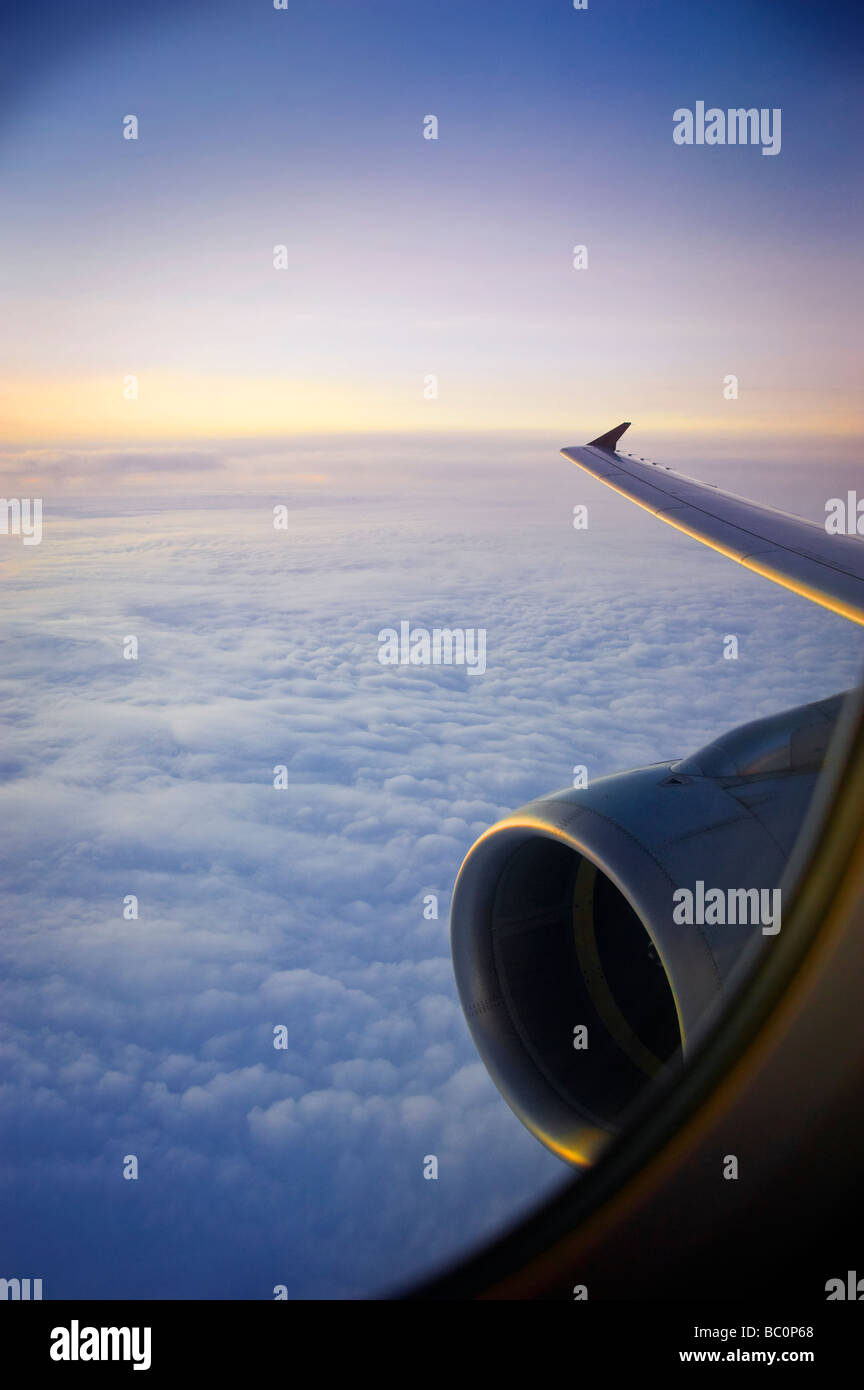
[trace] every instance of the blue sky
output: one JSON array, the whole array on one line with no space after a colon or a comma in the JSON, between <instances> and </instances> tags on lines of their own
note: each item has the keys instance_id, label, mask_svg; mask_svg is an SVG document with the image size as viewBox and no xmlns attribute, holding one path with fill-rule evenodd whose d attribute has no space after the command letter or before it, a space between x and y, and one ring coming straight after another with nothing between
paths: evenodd
<instances>
[{"instance_id":1,"label":"blue sky","mask_svg":"<svg viewBox=\"0 0 864 1390\"><path fill-rule=\"evenodd\" d=\"M858 73L850 57L861 26L854 7L791 5L600 4L578 13L564 4L353 5L330 4L180 6L149 24L100 23L65 45L65 20L23 25L20 73L0 124L8 337L0 362L0 406L16 444L52 441L364 430L566 428L592 411L614 413L625 384L629 410L647 427L766 437L828 431L844 440L856 434L860 307L856 223L862 180L855 119ZM782 153L766 159L757 148L681 148L672 143L673 111L700 101L783 109ZM138 406L123 410L117 383L129 371L142 377ZM441 378L436 408L425 411L419 384L430 371ZM739 375L742 395L730 411L720 392L729 371ZM138 141L121 138L127 112L141 120ZM421 138L427 112L440 120L439 141ZM589 247L588 272L571 267L575 244ZM272 247L288 247L288 268L273 270Z\"/></svg>"}]
</instances>

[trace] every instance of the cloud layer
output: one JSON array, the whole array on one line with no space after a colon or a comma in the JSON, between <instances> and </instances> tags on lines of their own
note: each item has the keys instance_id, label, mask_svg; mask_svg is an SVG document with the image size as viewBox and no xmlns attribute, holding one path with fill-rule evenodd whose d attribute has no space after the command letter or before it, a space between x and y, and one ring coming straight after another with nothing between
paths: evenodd
<instances>
[{"instance_id":1,"label":"cloud layer","mask_svg":"<svg viewBox=\"0 0 864 1390\"><path fill-rule=\"evenodd\" d=\"M843 688L857 677L858 634L847 624L701 550L546 456L516 470L479 457L433 458L397 491L373 458L360 452L333 468L319 498L283 492L212 506L79 505L51 514L41 547L4 551L10 591L5 641L4 863L2 1165L5 1273L44 1278L46 1297L268 1298L279 1283L294 1297L366 1296L426 1273L512 1220L568 1174L513 1118L479 1064L455 997L446 932L449 893L462 856L491 821L535 795L569 783L576 762L592 775L686 753L734 723ZM487 629L487 673L381 666L376 633L401 622ZM572 505L589 502L589 531L572 531ZM741 660L722 660L724 634L740 635ZM272 504L289 504L289 530L273 530ZM138 1155L139 1181L122 1180L124 1155ZM439 919L423 919L424 895L439 895ZM438 1156L439 1180L423 1180L425 1155ZM138 637L138 661L123 660L123 637ZM124 898L137 895L139 919L123 919ZM287 767L287 789L273 789L275 766ZM287 1028L287 1048L273 1049L276 1026Z\"/></svg>"}]
</instances>

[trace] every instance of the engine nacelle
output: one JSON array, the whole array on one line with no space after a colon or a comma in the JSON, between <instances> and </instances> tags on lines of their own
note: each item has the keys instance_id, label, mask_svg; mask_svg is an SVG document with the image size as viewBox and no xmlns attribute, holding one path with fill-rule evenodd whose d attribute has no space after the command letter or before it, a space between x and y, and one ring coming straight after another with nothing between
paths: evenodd
<instances>
[{"instance_id":1,"label":"engine nacelle","mask_svg":"<svg viewBox=\"0 0 864 1390\"><path fill-rule=\"evenodd\" d=\"M838 696L740 727L691 757L605 777L580 790L567 789L528 804L483 834L466 857L455 884L451 913L452 958L461 1003L479 1053L498 1089L519 1118L552 1151L573 1164L591 1163L650 1080L680 1061L746 948L764 929L751 921L682 924L674 918L676 890L729 891L776 890L800 828L844 697Z\"/></svg>"}]
</instances>

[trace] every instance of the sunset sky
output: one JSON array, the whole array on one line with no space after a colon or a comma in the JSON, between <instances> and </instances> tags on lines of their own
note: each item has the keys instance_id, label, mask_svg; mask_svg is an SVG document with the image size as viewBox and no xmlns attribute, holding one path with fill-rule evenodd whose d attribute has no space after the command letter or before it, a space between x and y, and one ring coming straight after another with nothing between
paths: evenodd
<instances>
[{"instance_id":1,"label":"sunset sky","mask_svg":"<svg viewBox=\"0 0 864 1390\"><path fill-rule=\"evenodd\" d=\"M861 25L851 5L818 17L806 2L649 5L597 0L583 13L557 3L315 3L299 0L283 12L261 3L158 6L126 24L98 5L77 31L58 9L49 25L24 24L9 59L16 78L0 112L4 320L1 409L7 448L376 431L558 430L563 444L626 417L658 435L777 439L829 434L842 443L859 431L861 275L852 216L861 199L860 133L848 115L861 76L852 43ZM782 153L769 159L756 147L681 148L672 142L673 111L703 98L708 105L782 108ZM121 138L126 114L139 116L139 140ZM740 399L723 400L726 374L739 376ZM572 247L588 246L588 269L573 270ZM438 116L439 140L423 139L423 117ZM273 269L273 246L288 247L288 269ZM423 399L426 375L438 376L438 400ZM138 400L123 399L126 376L138 376Z\"/></svg>"}]
</instances>

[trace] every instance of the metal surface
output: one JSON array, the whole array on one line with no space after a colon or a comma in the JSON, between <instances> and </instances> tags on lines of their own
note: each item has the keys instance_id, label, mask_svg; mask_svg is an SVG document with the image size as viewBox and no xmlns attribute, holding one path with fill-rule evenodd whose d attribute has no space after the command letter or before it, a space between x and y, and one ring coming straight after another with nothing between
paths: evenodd
<instances>
[{"instance_id":1,"label":"metal surface","mask_svg":"<svg viewBox=\"0 0 864 1390\"><path fill-rule=\"evenodd\" d=\"M680 474L663 465L631 457L613 447L627 426L620 426L592 444L561 449L563 456L662 520L756 572L860 624L864 624L864 543L855 536L828 534L824 527Z\"/></svg>"},{"instance_id":2,"label":"metal surface","mask_svg":"<svg viewBox=\"0 0 864 1390\"><path fill-rule=\"evenodd\" d=\"M722 890L777 889L811 800L817 774L819 740L804 739L805 758L793 758L797 731L832 728L841 704L837 697L741 727L692 757L603 778L583 789L562 791L527 805L485 833L466 856L455 886L451 911L451 949L460 1001L481 1058L509 1106L538 1139L564 1160L579 1165L594 1163L651 1077L640 1077L632 1056L644 1044L652 1007L662 1015L667 985L676 1017L677 1052L662 1059L673 1070L709 1025L746 952L764 947L762 928L749 922L681 925L673 916L674 891L702 883ZM580 864L589 864L620 898L607 892L605 913L593 912L588 929L573 930ZM623 990L631 1002L619 1008L598 961L609 933L615 951L634 955ZM574 1024L590 1028L591 1046L581 1055L571 1045ZM621 938L622 918L628 907L645 933ZM648 966L652 947L663 973L659 978ZM541 851L549 842L562 847L563 858ZM717 768L717 775L702 775L701 765ZM572 876L567 878L566 852L572 857ZM509 901L501 905L502 886L508 885ZM564 875L552 892L551 874ZM783 765L763 772L762 763Z\"/></svg>"}]
</instances>

